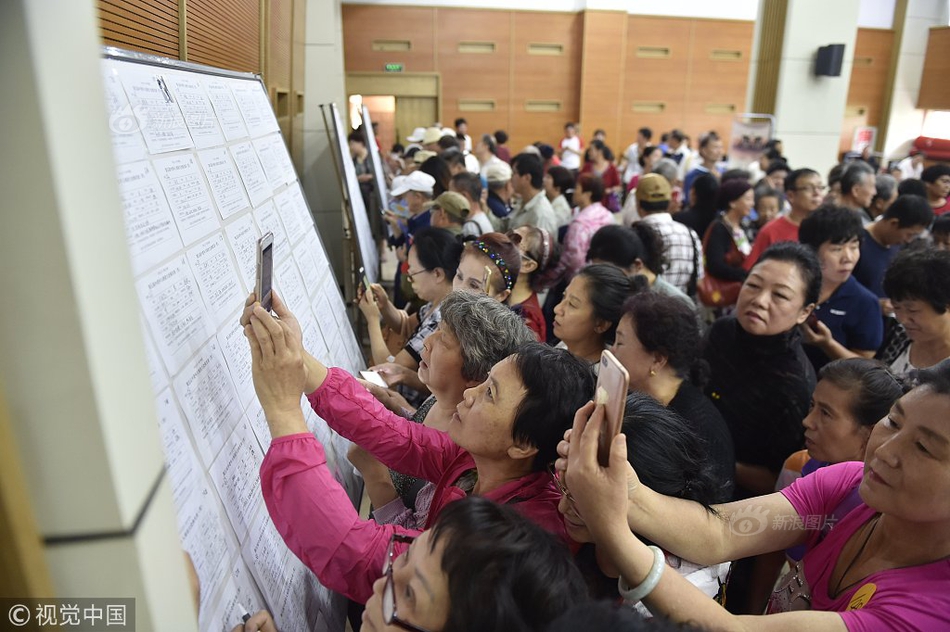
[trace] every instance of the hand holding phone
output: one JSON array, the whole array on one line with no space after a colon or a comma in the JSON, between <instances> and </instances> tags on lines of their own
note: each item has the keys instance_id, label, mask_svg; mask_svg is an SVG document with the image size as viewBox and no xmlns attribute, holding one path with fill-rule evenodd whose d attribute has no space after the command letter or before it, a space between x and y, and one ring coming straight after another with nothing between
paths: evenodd
<instances>
[{"instance_id":1,"label":"hand holding phone","mask_svg":"<svg viewBox=\"0 0 950 632\"><path fill-rule=\"evenodd\" d=\"M594 401L598 405L603 404L605 416L598 444L598 462L603 467L608 467L610 449L613 438L619 434L623 420L629 382L628 372L610 351L606 350L602 352Z\"/></svg>"},{"instance_id":2,"label":"hand holding phone","mask_svg":"<svg viewBox=\"0 0 950 632\"><path fill-rule=\"evenodd\" d=\"M257 272L255 290L255 295L262 307L268 311L272 311L273 304L272 297L273 263L274 237L273 232L268 232L261 237L258 241L257 248Z\"/></svg>"}]
</instances>

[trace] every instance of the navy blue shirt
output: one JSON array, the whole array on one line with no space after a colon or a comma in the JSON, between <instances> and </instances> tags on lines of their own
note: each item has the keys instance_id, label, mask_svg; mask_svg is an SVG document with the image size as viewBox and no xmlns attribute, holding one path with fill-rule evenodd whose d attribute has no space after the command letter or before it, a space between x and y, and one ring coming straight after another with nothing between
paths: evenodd
<instances>
[{"instance_id":1,"label":"navy blue shirt","mask_svg":"<svg viewBox=\"0 0 950 632\"><path fill-rule=\"evenodd\" d=\"M825 302L818 305L815 310L818 319L830 329L834 339L847 349L875 351L880 347L883 337L883 323L877 298L851 276ZM831 360L818 346L805 344L804 349L816 372Z\"/></svg>"},{"instance_id":2,"label":"navy blue shirt","mask_svg":"<svg viewBox=\"0 0 950 632\"><path fill-rule=\"evenodd\" d=\"M883 299L886 295L883 290L883 280L886 269L901 247L897 245L887 247L879 245L865 228L861 239L860 252L860 258L853 272L853 277L876 296Z\"/></svg>"}]
</instances>

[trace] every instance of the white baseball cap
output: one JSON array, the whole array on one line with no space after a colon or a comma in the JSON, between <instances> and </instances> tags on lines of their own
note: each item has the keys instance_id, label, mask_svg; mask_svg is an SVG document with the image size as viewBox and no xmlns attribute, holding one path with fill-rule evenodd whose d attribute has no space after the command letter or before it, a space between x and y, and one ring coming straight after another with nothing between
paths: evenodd
<instances>
[{"instance_id":1,"label":"white baseball cap","mask_svg":"<svg viewBox=\"0 0 950 632\"><path fill-rule=\"evenodd\" d=\"M432 176L421 171L413 171L401 182L397 185L395 182L390 194L394 197L398 197L410 191L416 191L431 196L433 193L433 189L436 181Z\"/></svg>"},{"instance_id":2,"label":"white baseball cap","mask_svg":"<svg viewBox=\"0 0 950 632\"><path fill-rule=\"evenodd\" d=\"M417 143L422 141L425 134L426 128L422 127L415 128L410 136L406 137L406 140L412 142Z\"/></svg>"}]
</instances>

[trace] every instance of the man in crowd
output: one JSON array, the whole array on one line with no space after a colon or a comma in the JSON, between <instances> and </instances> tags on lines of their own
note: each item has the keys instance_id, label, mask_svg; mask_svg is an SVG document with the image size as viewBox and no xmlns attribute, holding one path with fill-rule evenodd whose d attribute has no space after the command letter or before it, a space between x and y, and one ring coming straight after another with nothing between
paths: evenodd
<instances>
[{"instance_id":1,"label":"man in crowd","mask_svg":"<svg viewBox=\"0 0 950 632\"><path fill-rule=\"evenodd\" d=\"M489 218L495 227L501 227L511 212L512 183L512 168L506 163L499 160L497 164L490 165L486 171L485 176L488 187L487 206L491 214Z\"/></svg>"},{"instance_id":2,"label":"man in crowd","mask_svg":"<svg viewBox=\"0 0 950 632\"><path fill-rule=\"evenodd\" d=\"M635 142L628 146L623 155L621 163L618 169L622 170L622 177L625 189L635 175L642 172L642 166L639 164L640 152L649 145L653 135L652 130L647 127L643 127L638 130Z\"/></svg>"},{"instance_id":3,"label":"man in crowd","mask_svg":"<svg viewBox=\"0 0 950 632\"><path fill-rule=\"evenodd\" d=\"M450 183L450 190L459 193L467 200L470 210L468 217L462 227L462 234L466 236L470 235L477 236L487 232L492 232L494 228L488 215L483 211L481 203L483 188L480 176L472 173L460 173L454 175Z\"/></svg>"},{"instance_id":4,"label":"man in crowd","mask_svg":"<svg viewBox=\"0 0 950 632\"><path fill-rule=\"evenodd\" d=\"M560 142L561 165L570 170L576 176L582 166L583 150L583 142L577 133L577 128L574 123L568 122L564 127L564 131L565 135Z\"/></svg>"},{"instance_id":5,"label":"man in crowd","mask_svg":"<svg viewBox=\"0 0 950 632\"><path fill-rule=\"evenodd\" d=\"M822 204L825 187L822 183L820 174L811 169L804 168L793 171L784 179L786 199L790 206L790 210L787 215L781 215L768 223L760 230L754 241L752 250L743 263L745 269L750 270L762 253L772 244L785 241L798 242L798 234L800 223Z\"/></svg>"},{"instance_id":6,"label":"man in crowd","mask_svg":"<svg viewBox=\"0 0 950 632\"><path fill-rule=\"evenodd\" d=\"M690 187L697 177L705 173L710 173L719 178L718 164L724 153L723 142L717 133L712 129L699 137L699 151L700 163L695 166L685 175L683 186L683 206L688 208Z\"/></svg>"},{"instance_id":7,"label":"man in crowd","mask_svg":"<svg viewBox=\"0 0 950 632\"><path fill-rule=\"evenodd\" d=\"M463 226L470 214L470 207L468 201L461 194L450 191L446 191L425 206L430 210L432 226L445 229L457 235L461 234Z\"/></svg>"},{"instance_id":8,"label":"man in crowd","mask_svg":"<svg viewBox=\"0 0 950 632\"><path fill-rule=\"evenodd\" d=\"M482 178L487 178L487 173L492 165L508 164L496 156L496 143L494 138L489 134L483 134L479 139L475 146L474 154L480 165L479 172Z\"/></svg>"},{"instance_id":9,"label":"man in crowd","mask_svg":"<svg viewBox=\"0 0 950 632\"><path fill-rule=\"evenodd\" d=\"M897 182L893 176L886 174L878 174L875 179L875 187L876 191L871 203L867 210L866 218L861 218L865 225L875 220L882 215L885 211L898 197Z\"/></svg>"},{"instance_id":10,"label":"man in crowd","mask_svg":"<svg viewBox=\"0 0 950 632\"><path fill-rule=\"evenodd\" d=\"M691 297L695 296L696 284L703 276L701 241L693 230L673 220L669 210L672 194L670 183L666 178L656 173L642 175L636 190L636 199L641 216L640 221L645 222L658 231L662 237L664 245L663 253L670 265L663 274L663 278Z\"/></svg>"},{"instance_id":11,"label":"man in crowd","mask_svg":"<svg viewBox=\"0 0 950 632\"><path fill-rule=\"evenodd\" d=\"M543 167L540 157L531 154L523 153L516 156L512 162L513 169L512 186L515 194L521 199L509 217L506 226L508 230L527 225L535 226L546 230L551 234L556 235L558 226L552 206L543 189Z\"/></svg>"},{"instance_id":12,"label":"man in crowd","mask_svg":"<svg viewBox=\"0 0 950 632\"><path fill-rule=\"evenodd\" d=\"M841 174L840 185L840 198L838 204L851 209L863 217L866 213L866 209L870 206L876 191L876 186L874 170L866 163L862 161L854 161L846 166Z\"/></svg>"},{"instance_id":13,"label":"man in crowd","mask_svg":"<svg viewBox=\"0 0 950 632\"><path fill-rule=\"evenodd\" d=\"M457 118L454 122L455 132L460 143L465 151L471 152L473 148L472 143L472 138L467 133L467 121L463 118Z\"/></svg>"}]
</instances>

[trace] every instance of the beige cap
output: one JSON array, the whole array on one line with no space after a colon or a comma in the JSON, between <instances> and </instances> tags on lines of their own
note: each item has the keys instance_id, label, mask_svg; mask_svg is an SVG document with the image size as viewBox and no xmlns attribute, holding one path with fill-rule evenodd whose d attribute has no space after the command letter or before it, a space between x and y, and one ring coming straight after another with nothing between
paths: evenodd
<instances>
[{"instance_id":1,"label":"beige cap","mask_svg":"<svg viewBox=\"0 0 950 632\"><path fill-rule=\"evenodd\" d=\"M467 199L457 192L448 191L441 194L434 200L426 204L426 208L439 208L458 219L466 219L470 212L470 205Z\"/></svg>"}]
</instances>

